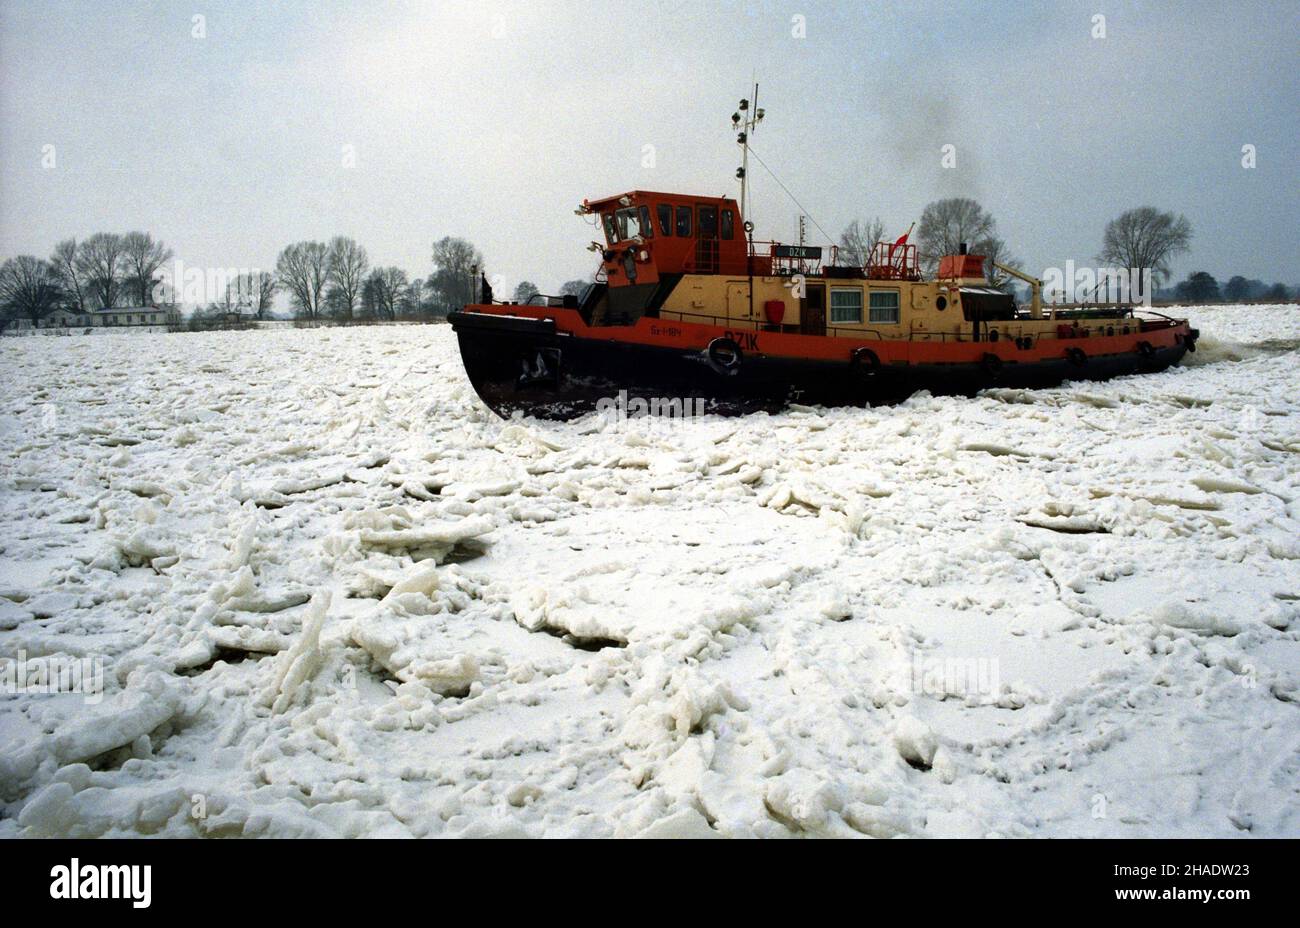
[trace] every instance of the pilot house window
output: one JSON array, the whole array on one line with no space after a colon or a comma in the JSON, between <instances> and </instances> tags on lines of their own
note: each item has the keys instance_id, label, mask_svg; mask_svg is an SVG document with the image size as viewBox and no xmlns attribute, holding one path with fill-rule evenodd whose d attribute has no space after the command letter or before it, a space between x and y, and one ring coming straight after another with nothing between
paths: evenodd
<instances>
[{"instance_id":1,"label":"pilot house window","mask_svg":"<svg viewBox=\"0 0 1300 928\"><path fill-rule=\"evenodd\" d=\"M842 323L854 324L862 322L862 290L855 288L832 288L831 295L831 324Z\"/></svg>"},{"instance_id":2,"label":"pilot house window","mask_svg":"<svg viewBox=\"0 0 1300 928\"><path fill-rule=\"evenodd\" d=\"M616 241L627 241L642 233L641 226L641 215L636 207L627 207L616 211L615 216L617 236Z\"/></svg>"},{"instance_id":3,"label":"pilot house window","mask_svg":"<svg viewBox=\"0 0 1300 928\"><path fill-rule=\"evenodd\" d=\"M644 205L639 207L640 223L640 227L643 235L647 238L652 238L654 235L654 229L650 214L649 207Z\"/></svg>"},{"instance_id":4,"label":"pilot house window","mask_svg":"<svg viewBox=\"0 0 1300 928\"><path fill-rule=\"evenodd\" d=\"M870 293L869 316L869 321L873 323L894 324L899 322L899 291L874 291Z\"/></svg>"},{"instance_id":5,"label":"pilot house window","mask_svg":"<svg viewBox=\"0 0 1300 928\"><path fill-rule=\"evenodd\" d=\"M690 237L692 233L692 218L693 212L690 206L678 206L676 210L676 235L680 237Z\"/></svg>"},{"instance_id":6,"label":"pilot house window","mask_svg":"<svg viewBox=\"0 0 1300 928\"><path fill-rule=\"evenodd\" d=\"M661 234L665 236L672 236L672 207L668 204L658 204L657 209L658 221Z\"/></svg>"},{"instance_id":7,"label":"pilot house window","mask_svg":"<svg viewBox=\"0 0 1300 928\"><path fill-rule=\"evenodd\" d=\"M724 209L721 214L721 237L725 240L732 240L734 237L734 213L728 209Z\"/></svg>"}]
</instances>

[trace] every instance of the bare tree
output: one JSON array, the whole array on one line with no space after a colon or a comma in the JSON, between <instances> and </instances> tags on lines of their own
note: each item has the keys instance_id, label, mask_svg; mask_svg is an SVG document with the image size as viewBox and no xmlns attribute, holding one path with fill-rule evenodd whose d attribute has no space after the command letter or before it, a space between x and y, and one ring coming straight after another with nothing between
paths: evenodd
<instances>
[{"instance_id":1,"label":"bare tree","mask_svg":"<svg viewBox=\"0 0 1300 928\"><path fill-rule=\"evenodd\" d=\"M369 266L368 256L365 249L353 239L337 235L329 244L328 269L328 281L337 292L338 305L342 314L349 318L353 316Z\"/></svg>"},{"instance_id":2,"label":"bare tree","mask_svg":"<svg viewBox=\"0 0 1300 928\"><path fill-rule=\"evenodd\" d=\"M369 274L362 285L360 312L361 316L368 319L378 318L381 314L379 289L381 285L377 278L377 269Z\"/></svg>"},{"instance_id":3,"label":"bare tree","mask_svg":"<svg viewBox=\"0 0 1300 928\"><path fill-rule=\"evenodd\" d=\"M1016 268L1023 262L1010 253L1003 239L994 235L978 243L974 253L980 254L985 258L984 273L991 287L1007 292L1011 291L1016 279L1002 271L995 265L999 264Z\"/></svg>"},{"instance_id":4,"label":"bare tree","mask_svg":"<svg viewBox=\"0 0 1300 928\"><path fill-rule=\"evenodd\" d=\"M309 319L316 320L321 312L329 265L327 245L321 242L304 241L290 245L282 250L277 259L277 278L292 297L296 308Z\"/></svg>"},{"instance_id":5,"label":"bare tree","mask_svg":"<svg viewBox=\"0 0 1300 928\"><path fill-rule=\"evenodd\" d=\"M150 233L136 231L127 233L122 239L125 265L128 279L134 290L134 294L140 306L150 305L154 274L174 253L162 243L155 241Z\"/></svg>"},{"instance_id":6,"label":"bare tree","mask_svg":"<svg viewBox=\"0 0 1300 928\"><path fill-rule=\"evenodd\" d=\"M326 290L323 301L323 312L327 315L342 320L346 320L352 317L342 293L338 287L330 285Z\"/></svg>"},{"instance_id":7,"label":"bare tree","mask_svg":"<svg viewBox=\"0 0 1300 928\"><path fill-rule=\"evenodd\" d=\"M525 281L520 282L515 289L512 298L514 302L521 304L525 304L540 293L538 287L530 281Z\"/></svg>"},{"instance_id":8,"label":"bare tree","mask_svg":"<svg viewBox=\"0 0 1300 928\"><path fill-rule=\"evenodd\" d=\"M395 320L400 305L406 295L409 286L406 271L396 267L381 267L373 270L367 279L367 283L371 288L372 312L376 316Z\"/></svg>"},{"instance_id":9,"label":"bare tree","mask_svg":"<svg viewBox=\"0 0 1300 928\"><path fill-rule=\"evenodd\" d=\"M417 277L411 280L407 286L400 303L400 308L403 314L409 316L418 316L424 312L424 281Z\"/></svg>"},{"instance_id":10,"label":"bare tree","mask_svg":"<svg viewBox=\"0 0 1300 928\"><path fill-rule=\"evenodd\" d=\"M266 271L251 271L232 278L227 284L224 305L227 309L244 308L262 320L270 309L277 286L274 276Z\"/></svg>"},{"instance_id":11,"label":"bare tree","mask_svg":"<svg viewBox=\"0 0 1300 928\"><path fill-rule=\"evenodd\" d=\"M1097 259L1103 263L1129 269L1150 269L1155 283L1168 280L1170 275L1169 259L1175 255L1189 251L1192 234L1191 224L1184 216L1159 211L1152 207L1142 207L1127 211L1108 223L1105 229L1102 249Z\"/></svg>"},{"instance_id":12,"label":"bare tree","mask_svg":"<svg viewBox=\"0 0 1300 928\"><path fill-rule=\"evenodd\" d=\"M567 296L570 295L580 298L585 294L589 286L591 286L590 281L579 279L574 279L563 283L559 290L559 294Z\"/></svg>"},{"instance_id":13,"label":"bare tree","mask_svg":"<svg viewBox=\"0 0 1300 928\"><path fill-rule=\"evenodd\" d=\"M264 271L253 271L246 275L246 286L245 291L249 297L250 304L257 318L261 321L270 312L275 294L278 288L276 279L271 273Z\"/></svg>"},{"instance_id":14,"label":"bare tree","mask_svg":"<svg viewBox=\"0 0 1300 928\"><path fill-rule=\"evenodd\" d=\"M1013 280L994 266L994 262L1012 266L1020 262L1008 252L1005 242L997 235L995 219L977 202L968 198L952 198L932 202L926 206L917 228L918 257L927 274L935 274L941 257L958 254L963 243L968 246L969 253L984 256L984 275L993 287L1006 290Z\"/></svg>"},{"instance_id":15,"label":"bare tree","mask_svg":"<svg viewBox=\"0 0 1300 928\"><path fill-rule=\"evenodd\" d=\"M1239 302L1249 298L1252 284L1243 276L1234 274L1222 288L1222 295L1225 300L1232 302Z\"/></svg>"},{"instance_id":16,"label":"bare tree","mask_svg":"<svg viewBox=\"0 0 1300 928\"><path fill-rule=\"evenodd\" d=\"M87 285L87 295L98 308L110 308L118 305L121 295L123 274L126 264L126 259L123 236L111 233L95 233L82 243L77 259L77 270Z\"/></svg>"},{"instance_id":17,"label":"bare tree","mask_svg":"<svg viewBox=\"0 0 1300 928\"><path fill-rule=\"evenodd\" d=\"M484 266L483 256L472 244L462 238L444 237L433 244L433 262L435 270L429 281L429 286L437 295L442 306L448 309L457 309L474 300L475 268L481 273Z\"/></svg>"},{"instance_id":18,"label":"bare tree","mask_svg":"<svg viewBox=\"0 0 1300 928\"><path fill-rule=\"evenodd\" d=\"M941 257L958 254L961 244L976 246L994 235L994 219L976 201L966 198L951 198L932 202L925 207L917 228L917 239L919 258L928 272L932 273ZM972 247L972 252L979 253L978 247Z\"/></svg>"},{"instance_id":19,"label":"bare tree","mask_svg":"<svg viewBox=\"0 0 1300 928\"><path fill-rule=\"evenodd\" d=\"M841 266L856 267L866 267L876 244L883 239L884 227L881 219L877 218L865 223L855 219L843 230L839 239L836 263Z\"/></svg>"},{"instance_id":20,"label":"bare tree","mask_svg":"<svg viewBox=\"0 0 1300 928\"><path fill-rule=\"evenodd\" d=\"M228 279L221 301L210 304L224 317L230 314L239 312L242 302L242 295L238 288L239 277Z\"/></svg>"},{"instance_id":21,"label":"bare tree","mask_svg":"<svg viewBox=\"0 0 1300 928\"><path fill-rule=\"evenodd\" d=\"M80 314L85 312L86 293L82 278L78 268L79 247L75 237L60 242L55 246L49 262L54 269L63 292L66 306Z\"/></svg>"},{"instance_id":22,"label":"bare tree","mask_svg":"<svg viewBox=\"0 0 1300 928\"><path fill-rule=\"evenodd\" d=\"M25 255L6 260L0 267L0 307L9 318L28 318L35 327L40 319L58 306L63 296L57 271L49 262L29 255Z\"/></svg>"},{"instance_id":23,"label":"bare tree","mask_svg":"<svg viewBox=\"0 0 1300 928\"><path fill-rule=\"evenodd\" d=\"M1175 289L1176 295L1179 300L1191 303L1219 302L1222 298L1219 285L1216 279L1206 271L1197 271L1189 274L1186 280L1179 283Z\"/></svg>"}]
</instances>

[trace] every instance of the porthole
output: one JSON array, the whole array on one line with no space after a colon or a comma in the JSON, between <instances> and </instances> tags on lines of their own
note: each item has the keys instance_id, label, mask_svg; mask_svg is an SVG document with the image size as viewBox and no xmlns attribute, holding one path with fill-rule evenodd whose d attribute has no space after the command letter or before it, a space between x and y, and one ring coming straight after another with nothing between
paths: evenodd
<instances>
[{"instance_id":1,"label":"porthole","mask_svg":"<svg viewBox=\"0 0 1300 928\"><path fill-rule=\"evenodd\" d=\"M938 296L935 302L936 308L941 311L946 309L948 304L947 298L943 296Z\"/></svg>"}]
</instances>

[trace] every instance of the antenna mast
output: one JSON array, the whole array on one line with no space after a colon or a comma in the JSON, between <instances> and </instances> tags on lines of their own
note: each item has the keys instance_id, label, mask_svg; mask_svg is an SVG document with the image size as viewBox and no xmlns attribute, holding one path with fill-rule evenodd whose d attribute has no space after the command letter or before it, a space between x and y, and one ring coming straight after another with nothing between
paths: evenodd
<instances>
[{"instance_id":1,"label":"antenna mast","mask_svg":"<svg viewBox=\"0 0 1300 928\"><path fill-rule=\"evenodd\" d=\"M754 83L751 99L740 99L737 112L732 115L732 126L737 135L737 141L742 147L742 165L737 169L736 176L741 182L740 203L742 218L748 221L747 184L747 176L749 148L748 141L751 134L764 117L764 111L757 106L758 92L758 84Z\"/></svg>"}]
</instances>

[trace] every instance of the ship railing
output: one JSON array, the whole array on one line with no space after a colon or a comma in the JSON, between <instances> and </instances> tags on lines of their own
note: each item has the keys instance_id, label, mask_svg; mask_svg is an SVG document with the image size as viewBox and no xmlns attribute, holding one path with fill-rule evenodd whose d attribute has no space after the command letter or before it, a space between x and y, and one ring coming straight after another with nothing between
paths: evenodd
<instances>
[{"instance_id":1,"label":"ship railing","mask_svg":"<svg viewBox=\"0 0 1300 928\"><path fill-rule=\"evenodd\" d=\"M904 243L881 241L874 246L865 269L868 279L900 280L915 281L920 280L921 276L916 245Z\"/></svg>"},{"instance_id":2,"label":"ship railing","mask_svg":"<svg viewBox=\"0 0 1300 928\"><path fill-rule=\"evenodd\" d=\"M750 240L747 258L731 259L721 257L718 239L697 239L693 254L683 265L683 272L729 276L793 276L799 274L810 276L822 276L825 268L838 265L838 246L791 245L774 240Z\"/></svg>"},{"instance_id":3,"label":"ship railing","mask_svg":"<svg viewBox=\"0 0 1300 928\"><path fill-rule=\"evenodd\" d=\"M1102 311L1111 312L1121 312L1126 315L1131 315L1135 310L1142 309L1141 304L1137 304L1117 302L1049 302L1045 301L1043 305L1044 311L1049 311L1054 308L1059 312L1063 311L1072 312Z\"/></svg>"}]
</instances>

